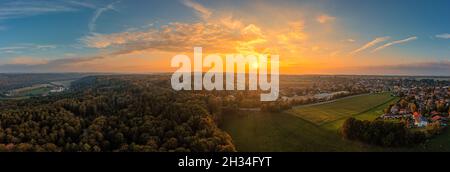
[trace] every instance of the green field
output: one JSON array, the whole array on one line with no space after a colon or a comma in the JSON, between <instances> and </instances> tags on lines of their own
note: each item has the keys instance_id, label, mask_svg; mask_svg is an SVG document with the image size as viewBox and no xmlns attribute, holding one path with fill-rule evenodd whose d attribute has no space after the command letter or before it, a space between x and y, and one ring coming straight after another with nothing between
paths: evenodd
<instances>
[{"instance_id":1,"label":"green field","mask_svg":"<svg viewBox=\"0 0 450 172\"><path fill-rule=\"evenodd\" d=\"M25 91L21 93L20 92L20 96L40 96L49 92L51 89L47 87L39 87L41 88L37 88Z\"/></svg>"},{"instance_id":2,"label":"green field","mask_svg":"<svg viewBox=\"0 0 450 172\"><path fill-rule=\"evenodd\" d=\"M384 93L382 94L375 94L356 96L341 99L328 103L321 104L309 106L301 106L295 107L291 110L288 111L288 113L306 120L318 125L325 125L332 122L347 118L351 116L356 116L371 111L376 108L383 105L387 102L391 101L396 98L391 97L389 93Z\"/></svg>"},{"instance_id":3,"label":"green field","mask_svg":"<svg viewBox=\"0 0 450 172\"><path fill-rule=\"evenodd\" d=\"M368 121L374 120L382 114L384 113L384 110L387 106L396 102L400 99L396 97L394 98L390 98L384 103L368 109L361 113L359 113L352 115L351 116L357 119L364 120L370 120ZM330 130L338 130L342 125L347 118L344 118L340 119L321 125L321 127Z\"/></svg>"},{"instance_id":4,"label":"green field","mask_svg":"<svg viewBox=\"0 0 450 172\"><path fill-rule=\"evenodd\" d=\"M365 145L360 143L342 139L338 133L339 129L346 118L352 116L361 119L373 120L383 113L383 109L390 104L399 99L391 97L387 94L381 94L379 95L366 95L344 99L328 104L315 105L307 108L312 109L325 116L328 114L320 111L320 108L327 107L326 112L329 112L331 107L335 107L337 114L341 114L345 111L354 112L349 115L341 115L337 117L333 114L330 118L336 120L330 120L326 123L315 123L310 120L303 119L298 115L292 114L292 112L277 113L273 113L242 111L238 113L224 115L224 121L220 127L231 135L238 151L251 152L249 151L264 152L273 152L292 151L296 152L325 151L358 151L450 151L450 130L429 141L425 144L406 148L384 148L376 146ZM339 108L339 106L333 104L352 106L362 106L365 108L359 107L348 108L350 107ZM368 106L368 102L372 102L373 106ZM360 102L363 100L367 101L366 103ZM381 101L375 104L375 100Z\"/></svg>"},{"instance_id":5,"label":"green field","mask_svg":"<svg viewBox=\"0 0 450 172\"><path fill-rule=\"evenodd\" d=\"M224 117L224 122L222 128L231 135L238 151L257 151L271 152L292 151L296 152L301 151L362 151L366 149L364 145L359 144L344 140L335 132L325 130L314 124L302 119L286 113L243 112L239 114L229 114Z\"/></svg>"}]
</instances>

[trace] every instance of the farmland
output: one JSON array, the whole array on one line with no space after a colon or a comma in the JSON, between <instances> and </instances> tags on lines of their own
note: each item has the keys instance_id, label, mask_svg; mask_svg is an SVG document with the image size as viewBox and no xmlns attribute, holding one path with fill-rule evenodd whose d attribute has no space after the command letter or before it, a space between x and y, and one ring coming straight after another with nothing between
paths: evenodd
<instances>
[{"instance_id":1,"label":"farmland","mask_svg":"<svg viewBox=\"0 0 450 172\"><path fill-rule=\"evenodd\" d=\"M323 104L296 107L295 109L280 113L252 112L245 111L233 114L229 114L224 117L224 122L222 128L232 136L234 143L239 151L382 151L386 149L374 146L369 146L354 142L342 139L338 133L339 128L347 117L354 116L361 119L366 119L370 120L375 118L381 114L383 110L388 104L397 100L388 94L373 94L371 95L364 95L346 98ZM313 121L319 118L312 118L313 113L321 114L323 120ZM292 112L302 112L297 115Z\"/></svg>"},{"instance_id":2,"label":"farmland","mask_svg":"<svg viewBox=\"0 0 450 172\"><path fill-rule=\"evenodd\" d=\"M332 122L347 118L347 117L360 115L371 111L375 108L393 100L396 98L391 97L389 93L384 93L380 94L376 94L356 96L345 98L339 100L321 104L315 105L298 106L288 111L288 113L306 120L313 123L317 125L325 125Z\"/></svg>"},{"instance_id":3,"label":"farmland","mask_svg":"<svg viewBox=\"0 0 450 172\"><path fill-rule=\"evenodd\" d=\"M352 116L353 117L357 119L364 120L370 120L370 121L375 119L381 115L386 107L390 104L394 103L400 99L398 98L393 98L391 99L390 99L383 104L381 104L375 107L365 111L361 113L358 113ZM347 118L342 118L344 119L339 119L322 125L321 127L330 130L334 130L334 131L339 129Z\"/></svg>"},{"instance_id":4,"label":"farmland","mask_svg":"<svg viewBox=\"0 0 450 172\"><path fill-rule=\"evenodd\" d=\"M392 97L388 93L378 94L364 95L345 98L326 103L302 106L295 107L294 109L279 113L257 112L242 111L235 114L229 114L224 117L223 129L231 134L238 151L368 151L380 151L384 149L378 147L368 146L342 139L338 133L338 130L346 118L352 116L365 119L373 119L380 115L385 107L391 102L396 101L396 98ZM315 114L321 115L321 118L314 118Z\"/></svg>"},{"instance_id":5,"label":"farmland","mask_svg":"<svg viewBox=\"0 0 450 172\"><path fill-rule=\"evenodd\" d=\"M252 112L247 112L236 114L228 114L225 118L222 128L231 135L238 151L273 151L277 152L288 151L344 151L360 151L364 150L364 146L350 141L344 140L335 132L325 130L310 122L286 113L274 113Z\"/></svg>"},{"instance_id":6,"label":"farmland","mask_svg":"<svg viewBox=\"0 0 450 172\"><path fill-rule=\"evenodd\" d=\"M364 120L373 120L383 113L383 109L392 103L396 102L398 98L392 97L388 94L371 94L341 99L333 102L308 106L303 106L308 110L300 110L301 107L297 107L294 112L303 112L302 115L294 114L290 111L277 113L241 111L240 113L229 114L224 117L224 121L221 127L231 135L238 151L258 151L269 152L273 151L277 152L288 151L300 152L305 151L336 151L340 152L344 151L450 151L450 131L446 130L443 134L436 137L424 144L403 148L384 148L376 146L366 145L356 142L345 140L341 138L338 132L343 122L350 116ZM316 123L312 121L311 115L304 112L315 112L329 118L326 123L320 121ZM338 105L356 106L354 107L344 107L340 108ZM348 115L343 115L346 111L351 113ZM331 113L333 106L336 113ZM371 102L372 106L367 102ZM377 104L376 100L380 101Z\"/></svg>"}]
</instances>

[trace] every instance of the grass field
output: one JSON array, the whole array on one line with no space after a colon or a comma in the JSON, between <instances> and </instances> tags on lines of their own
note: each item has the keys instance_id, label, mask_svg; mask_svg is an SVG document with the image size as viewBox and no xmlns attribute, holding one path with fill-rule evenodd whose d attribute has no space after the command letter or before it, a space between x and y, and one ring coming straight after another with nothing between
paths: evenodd
<instances>
[{"instance_id":1,"label":"grass field","mask_svg":"<svg viewBox=\"0 0 450 172\"><path fill-rule=\"evenodd\" d=\"M399 99L391 97L387 94L379 95L366 95L344 99L328 104L315 105L307 108L313 109L323 115L328 113L320 112L320 108L327 107L326 112L329 112L331 107L335 107L334 111L341 113L345 111L354 112L350 115L342 115L336 118L335 113L330 113L332 119L338 119L319 125L309 120L305 120L297 115L291 113L273 113L242 111L238 113L225 115L221 128L231 135L238 151L251 152L251 151L262 152L274 152L291 151L295 152L328 151L340 151L338 152L352 151L450 151L450 130L449 130L424 144L405 148L384 148L376 146L365 145L360 143L342 139L338 132L339 129L346 118L352 116L359 119L373 120L383 113L383 109L391 103L395 102ZM350 106L352 101L354 106L362 106L364 107L343 108L344 110L333 104L344 105ZM373 107L359 101L363 100L373 103ZM377 104L376 100L381 100Z\"/></svg>"},{"instance_id":2,"label":"grass field","mask_svg":"<svg viewBox=\"0 0 450 172\"><path fill-rule=\"evenodd\" d=\"M391 97L389 93L383 93L381 94L375 94L356 96L341 99L328 103L321 104L317 105L307 106L301 106L295 107L287 112L290 114L294 115L311 122L317 125L326 125L334 122L340 120L345 119L351 116L355 116L370 112L380 106L395 99L394 97Z\"/></svg>"},{"instance_id":3,"label":"grass field","mask_svg":"<svg viewBox=\"0 0 450 172\"><path fill-rule=\"evenodd\" d=\"M310 122L286 113L274 113L252 112L247 111L237 114L229 114L224 117L224 121L222 128L231 135L238 151L250 152L255 151L273 152L290 151L298 152L311 151L362 151L367 149L366 146L356 143L344 140L335 132L325 130Z\"/></svg>"},{"instance_id":4,"label":"grass field","mask_svg":"<svg viewBox=\"0 0 450 172\"><path fill-rule=\"evenodd\" d=\"M21 93L20 92L20 96L38 96L48 93L51 89L47 87L39 87L41 88L37 88L25 91Z\"/></svg>"},{"instance_id":5,"label":"grass field","mask_svg":"<svg viewBox=\"0 0 450 172\"><path fill-rule=\"evenodd\" d=\"M342 139L338 133L340 126L345 119L350 116L357 116L367 118L377 118L379 111L384 109L383 105L396 99L387 94L379 94L356 96L328 103L308 106L300 106L286 112L280 113L250 112L246 111L235 114L230 114L224 117L223 129L231 134L238 151L369 151L379 151L383 148L370 146ZM320 118L315 118L314 114L320 115Z\"/></svg>"},{"instance_id":6,"label":"grass field","mask_svg":"<svg viewBox=\"0 0 450 172\"><path fill-rule=\"evenodd\" d=\"M384 113L384 109L389 105L398 101L400 99L396 97L394 98L388 99L385 103L378 105L363 112L362 113L358 113L351 116L357 119L364 120L370 120L368 121L374 120L382 114ZM326 129L335 131L336 130L340 129L342 125L347 118L342 118L344 119L340 119L321 125L321 127Z\"/></svg>"}]
</instances>

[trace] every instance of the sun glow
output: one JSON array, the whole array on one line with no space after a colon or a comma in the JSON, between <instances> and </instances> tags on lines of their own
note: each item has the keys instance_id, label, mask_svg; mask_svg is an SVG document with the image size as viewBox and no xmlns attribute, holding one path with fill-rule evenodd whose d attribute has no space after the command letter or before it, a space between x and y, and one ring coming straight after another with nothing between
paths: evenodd
<instances>
[{"instance_id":1,"label":"sun glow","mask_svg":"<svg viewBox=\"0 0 450 172\"><path fill-rule=\"evenodd\" d=\"M259 63L257 62L253 63L252 62L251 67L254 69L258 69L259 67Z\"/></svg>"}]
</instances>

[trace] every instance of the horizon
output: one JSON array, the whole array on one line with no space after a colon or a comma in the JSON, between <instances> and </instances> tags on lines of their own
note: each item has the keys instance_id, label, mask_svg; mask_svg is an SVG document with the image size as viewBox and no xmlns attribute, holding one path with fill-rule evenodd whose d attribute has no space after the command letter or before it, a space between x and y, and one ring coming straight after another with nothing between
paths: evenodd
<instances>
[{"instance_id":1,"label":"horizon","mask_svg":"<svg viewBox=\"0 0 450 172\"><path fill-rule=\"evenodd\" d=\"M144 72L140 73L136 72L9 72L11 73L5 72L0 72L0 74L8 74L12 75L21 74L92 74L93 76L98 75L151 75L158 75L162 74L167 75L172 75L172 73L170 72ZM279 76L351 76L372 77L423 77L438 78L442 77L446 78L450 78L450 75L406 75L386 74L382 75L370 74L279 74ZM202 72L203 74L207 72ZM236 73L234 74L238 74L240 73ZM244 73L247 74L249 73Z\"/></svg>"},{"instance_id":2,"label":"horizon","mask_svg":"<svg viewBox=\"0 0 450 172\"><path fill-rule=\"evenodd\" d=\"M450 19L448 11L449 1L439 0L428 2L418 0L406 1L368 1L362 2L355 0L331 1L288 0L276 2L266 0L226 1L187 0L157 1L138 0L134 1L109 0L93 2L85 0L39 0L17 1L7 0L0 3L0 63L0 73L117 73L129 74L170 73L176 70L170 67L170 59L179 54L187 54L192 57L193 48L197 46L203 47L205 54L248 54L252 55L265 54L278 54L280 58L280 75L341 75L380 76L450 76L450 36L449 23L441 22Z\"/></svg>"}]
</instances>

